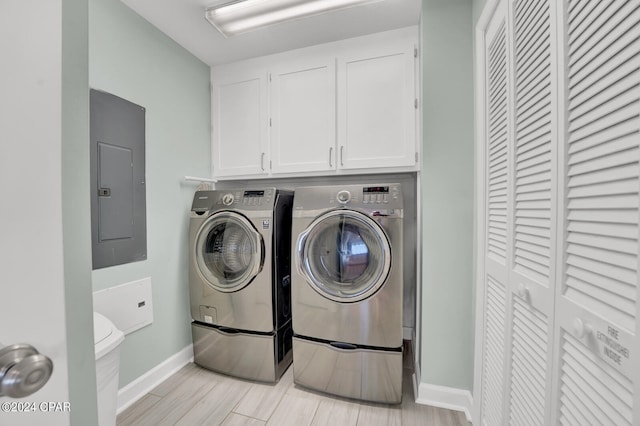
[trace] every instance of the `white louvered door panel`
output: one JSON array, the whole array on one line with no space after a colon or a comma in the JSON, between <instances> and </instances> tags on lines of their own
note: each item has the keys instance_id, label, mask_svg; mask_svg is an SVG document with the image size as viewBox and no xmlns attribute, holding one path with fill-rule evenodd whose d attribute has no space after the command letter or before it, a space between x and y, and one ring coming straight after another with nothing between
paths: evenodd
<instances>
[{"instance_id":1,"label":"white louvered door panel","mask_svg":"<svg viewBox=\"0 0 640 426\"><path fill-rule=\"evenodd\" d=\"M508 141L506 63L506 38L504 25L497 34L489 49L489 107L488 179L488 234L487 248L488 256L492 261L502 265L506 265L507 251L507 203L508 191L507 184L509 171L508 166Z\"/></svg>"},{"instance_id":2,"label":"white louvered door panel","mask_svg":"<svg viewBox=\"0 0 640 426\"><path fill-rule=\"evenodd\" d=\"M505 284L499 282L488 275L486 279L485 319L484 340L483 388L482 399L482 424L489 426L501 423L503 407L504 389L504 377L506 317L506 309L507 305Z\"/></svg>"},{"instance_id":3,"label":"white louvered door panel","mask_svg":"<svg viewBox=\"0 0 640 426\"><path fill-rule=\"evenodd\" d=\"M511 217L513 248L510 259L509 284L511 288L510 311L509 361L508 366L509 390L505 407L509 425L546 425L552 413L550 400L552 357L552 337L556 233L557 195L556 185L557 179L557 92L554 72L556 65L555 40L555 0L512 0L510 9L514 56L514 101L513 182L511 186L514 203Z\"/></svg>"},{"instance_id":4,"label":"white louvered door panel","mask_svg":"<svg viewBox=\"0 0 640 426\"><path fill-rule=\"evenodd\" d=\"M485 52L486 66L484 71L486 76L485 85L486 100L485 107L486 148L484 153L486 164L485 186L486 190L485 232L486 238L485 252L484 296L483 303L484 325L482 333L482 361L481 424L490 426L501 424L503 420L503 403L505 392L506 334L509 321L507 316L508 286L508 270L507 261L510 248L508 219L510 215L510 205L508 183L511 171L509 167L510 148L508 143L510 136L508 66L509 68L507 41L506 16L506 2L502 2L487 31Z\"/></svg>"},{"instance_id":5,"label":"white louvered door panel","mask_svg":"<svg viewBox=\"0 0 640 426\"><path fill-rule=\"evenodd\" d=\"M562 152L563 248L564 267L559 276L562 283L557 292L557 382L554 390L557 406L555 423L578 425L591 424L631 425L640 423L638 412L638 345L636 337L638 322L638 293L640 137L640 0L581 1L570 0L562 5L562 22L566 31L562 48L566 64L563 98L566 129Z\"/></svg>"}]
</instances>

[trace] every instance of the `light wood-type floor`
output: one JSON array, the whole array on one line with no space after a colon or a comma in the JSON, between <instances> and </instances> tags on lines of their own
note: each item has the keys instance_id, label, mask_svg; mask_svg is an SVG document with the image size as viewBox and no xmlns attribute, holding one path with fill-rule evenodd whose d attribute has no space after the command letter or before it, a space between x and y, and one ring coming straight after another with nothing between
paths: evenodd
<instances>
[{"instance_id":1,"label":"light wood-type floor","mask_svg":"<svg viewBox=\"0 0 640 426\"><path fill-rule=\"evenodd\" d=\"M411 357L405 355L402 403L397 405L374 404L327 395L302 388L293 383L293 367L289 368L277 384L271 385L238 379L215 373L190 363L155 388L117 417L117 426L134 425L195 425L302 426L306 425L361 426L422 425L465 426L469 425L463 413L418 404L414 403Z\"/></svg>"}]
</instances>

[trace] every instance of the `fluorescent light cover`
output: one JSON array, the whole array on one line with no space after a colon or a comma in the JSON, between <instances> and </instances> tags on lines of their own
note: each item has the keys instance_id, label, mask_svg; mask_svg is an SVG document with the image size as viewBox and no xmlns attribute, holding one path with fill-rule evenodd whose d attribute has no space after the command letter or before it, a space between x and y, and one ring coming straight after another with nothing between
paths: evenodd
<instances>
[{"instance_id":1,"label":"fluorescent light cover","mask_svg":"<svg viewBox=\"0 0 640 426\"><path fill-rule=\"evenodd\" d=\"M207 8L205 14L206 19L224 35L229 36L246 32L267 26L299 18L306 17L353 6L374 2L380 0L239 0L233 2Z\"/></svg>"}]
</instances>

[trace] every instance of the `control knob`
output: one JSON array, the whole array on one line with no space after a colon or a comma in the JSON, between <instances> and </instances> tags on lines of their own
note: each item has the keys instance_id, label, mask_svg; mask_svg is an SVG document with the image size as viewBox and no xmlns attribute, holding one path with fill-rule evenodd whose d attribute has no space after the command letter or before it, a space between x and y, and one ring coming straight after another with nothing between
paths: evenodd
<instances>
[{"instance_id":1,"label":"control knob","mask_svg":"<svg viewBox=\"0 0 640 426\"><path fill-rule=\"evenodd\" d=\"M345 204L350 201L351 197L351 193L350 192L346 190L341 190L343 191L338 192L337 197L337 201L343 204Z\"/></svg>"},{"instance_id":2,"label":"control knob","mask_svg":"<svg viewBox=\"0 0 640 426\"><path fill-rule=\"evenodd\" d=\"M222 200L223 204L228 206L232 204L234 202L234 198L233 194L229 193L223 195Z\"/></svg>"}]
</instances>

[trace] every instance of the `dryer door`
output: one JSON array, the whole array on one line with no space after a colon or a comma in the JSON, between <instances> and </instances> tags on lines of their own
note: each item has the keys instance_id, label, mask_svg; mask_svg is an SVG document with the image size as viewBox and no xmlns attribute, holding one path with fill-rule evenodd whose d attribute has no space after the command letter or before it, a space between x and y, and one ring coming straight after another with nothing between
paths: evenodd
<instances>
[{"instance_id":1,"label":"dryer door","mask_svg":"<svg viewBox=\"0 0 640 426\"><path fill-rule=\"evenodd\" d=\"M314 289L323 296L338 302L354 302L362 300L372 295L384 284L390 269L391 255L388 239L379 224L365 214L350 210L333 210L317 218L299 237L297 243L299 271Z\"/></svg>"},{"instance_id":2,"label":"dryer door","mask_svg":"<svg viewBox=\"0 0 640 426\"><path fill-rule=\"evenodd\" d=\"M264 261L264 243L262 237L248 219L239 213L227 211L223 211L213 215L202 224L196 236L195 249L195 258L198 271L211 286L220 291L227 292L233 292L241 289L251 282L262 269Z\"/></svg>"}]
</instances>

